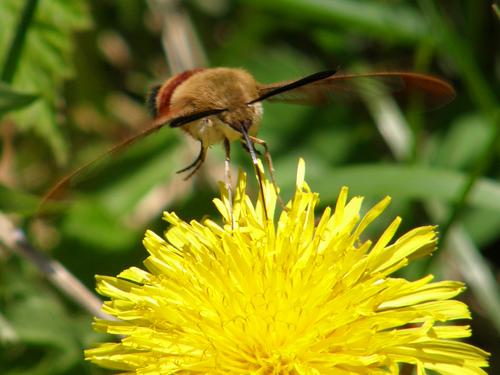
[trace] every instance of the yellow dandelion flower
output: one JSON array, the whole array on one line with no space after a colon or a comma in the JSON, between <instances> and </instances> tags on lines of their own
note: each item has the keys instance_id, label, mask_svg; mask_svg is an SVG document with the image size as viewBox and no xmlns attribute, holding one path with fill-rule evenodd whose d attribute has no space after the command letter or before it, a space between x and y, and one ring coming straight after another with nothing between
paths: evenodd
<instances>
[{"instance_id":1,"label":"yellow dandelion flower","mask_svg":"<svg viewBox=\"0 0 500 375\"><path fill-rule=\"evenodd\" d=\"M227 191L223 188L222 200L214 200L225 221L222 227L211 220L184 222L173 213L165 213L164 217L171 225L163 237L148 231L143 242L150 255L143 263L148 271L133 267L114 277L98 276L98 292L112 299L104 303L103 310L118 319L114 321L96 319L96 330L122 336L120 342L103 344L85 351L86 359L104 367L140 374L398 374L400 364L414 364L419 375L431 370L441 374L485 374L488 352L456 340L470 335L470 328L452 322L471 318L467 305L451 299L463 290L463 283L451 281L432 282L432 275L413 281L388 276L415 258L427 255L434 250L436 242L435 226L415 228L394 241L393 238L401 220L397 217L375 242L361 239L362 232L388 206L389 198L384 199L360 218L361 196L347 200L348 188L342 188L334 210L327 207L318 220L314 212L319 198L304 181L304 163L300 160L295 195L277 221L273 220L276 196L271 184L265 180L264 192L269 221L265 217L261 198L254 206L245 191L246 177L240 173L231 215Z\"/></svg>"}]
</instances>

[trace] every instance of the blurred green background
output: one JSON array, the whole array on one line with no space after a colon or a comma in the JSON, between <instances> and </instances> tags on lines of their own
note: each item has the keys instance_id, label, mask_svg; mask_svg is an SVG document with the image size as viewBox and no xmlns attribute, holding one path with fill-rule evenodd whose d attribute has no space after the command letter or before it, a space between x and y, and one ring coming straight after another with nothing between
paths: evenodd
<instances>
[{"instance_id":1,"label":"blurred green background","mask_svg":"<svg viewBox=\"0 0 500 375\"><path fill-rule=\"evenodd\" d=\"M267 103L259 136L269 144L284 199L291 198L298 157L305 158L308 183L320 193L322 206L333 205L341 185L348 185L352 195L366 195L365 209L386 195L394 197L390 209L371 229L375 237L396 214L404 217L401 232L417 225L438 224L444 237L436 254L405 269L403 275L412 279L431 272L439 279L464 280L469 288L460 296L472 309L472 343L493 353L489 373L499 373L500 309L498 286L498 249L500 245L500 120L498 102L500 66L499 18L488 1L318 0L231 1L227 0L167 1L0 0L0 219L0 374L101 374L107 372L83 361L82 350L105 338L92 332L90 314L52 285L37 267L8 244L9 224L22 229L35 249L62 264L90 289L94 289L94 274L114 275L131 265L140 265L146 254L140 242L147 227L161 233L167 227L161 219L162 210L174 210L186 220L217 216L211 201L218 194L217 181L223 178L223 147L213 147L204 168L186 183L175 171L190 163L197 153L197 143L167 127L75 178L64 201L47 205L51 215L35 216L40 197L64 174L94 158L123 137L146 126L149 118L143 101L150 87L165 80L173 70L199 65L244 67L265 83L285 80L332 68L347 72L365 70L409 70L435 74L447 78L458 91L453 103L429 113L416 100L401 108L374 98L316 108ZM251 170L248 154L234 146L233 167ZM251 179L254 195L258 185Z\"/></svg>"}]
</instances>

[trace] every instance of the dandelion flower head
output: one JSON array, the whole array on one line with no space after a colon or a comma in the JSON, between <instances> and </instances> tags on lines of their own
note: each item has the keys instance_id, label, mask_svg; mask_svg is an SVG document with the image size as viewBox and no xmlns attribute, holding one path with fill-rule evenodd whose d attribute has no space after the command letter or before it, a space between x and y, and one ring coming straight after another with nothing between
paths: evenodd
<instances>
[{"instance_id":1,"label":"dandelion flower head","mask_svg":"<svg viewBox=\"0 0 500 375\"><path fill-rule=\"evenodd\" d=\"M227 190L222 187L222 199L213 200L223 218L222 226L211 220L185 222L173 213L165 213L164 218L171 225L162 237L148 230L143 243L150 255L144 262L146 270L134 267L125 270L116 277L98 276L98 292L111 299L103 305L103 311L115 317L113 321L95 319L95 329L120 336L120 342L103 344L85 351L85 358L101 366L137 374L399 374L402 363L414 365L419 375L431 370L441 374L486 374L481 368L487 366L487 353L473 346L456 340L470 335L470 328L455 321L471 318L467 306L452 298L463 290L463 283L451 281L434 282L430 275L415 281L390 276L414 259L430 254L436 247L436 227L426 226L414 229L393 240L401 219L397 217L375 241L363 240L363 232L385 209L391 199L385 198L361 217L362 196L348 200L348 188L342 188L334 209L326 208L318 218L314 212L319 198L304 181L304 163L301 159L298 169L295 195L275 222L276 194L269 181L264 180L265 212L261 196L254 205L246 192L246 176L240 172L233 205L229 201Z\"/></svg>"}]
</instances>

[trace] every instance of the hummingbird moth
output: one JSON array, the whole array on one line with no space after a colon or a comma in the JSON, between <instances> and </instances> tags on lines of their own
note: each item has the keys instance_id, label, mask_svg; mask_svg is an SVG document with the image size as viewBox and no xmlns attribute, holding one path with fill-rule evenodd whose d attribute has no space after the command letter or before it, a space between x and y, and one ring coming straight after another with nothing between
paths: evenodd
<instances>
[{"instance_id":1,"label":"hummingbird moth","mask_svg":"<svg viewBox=\"0 0 500 375\"><path fill-rule=\"evenodd\" d=\"M239 139L250 155L259 180L260 191L263 195L262 177L260 170L255 145L261 145L264 150L264 155L273 183L276 189L271 157L265 140L256 138L263 112L262 105L263 100L303 104L318 105L330 103L347 95L358 92L361 82L368 81L375 83L391 94L410 96L414 94L421 95L431 107L436 107L446 104L456 95L453 87L441 79L428 75L410 72L381 72L358 74L337 74L332 70L318 72L296 80L267 84L258 83L253 76L243 69L219 67L194 69L175 75L153 89L147 101L154 118L152 124L141 132L121 142L96 159L80 167L58 182L45 196L44 201L51 198L76 175L105 156L116 152L167 125L173 128L179 128L199 142L200 150L195 160L177 173L188 172L186 179L191 177L201 166L205 160L208 148L213 144L222 143L225 149L226 161L225 165L226 183L229 189L230 143Z\"/></svg>"}]
</instances>

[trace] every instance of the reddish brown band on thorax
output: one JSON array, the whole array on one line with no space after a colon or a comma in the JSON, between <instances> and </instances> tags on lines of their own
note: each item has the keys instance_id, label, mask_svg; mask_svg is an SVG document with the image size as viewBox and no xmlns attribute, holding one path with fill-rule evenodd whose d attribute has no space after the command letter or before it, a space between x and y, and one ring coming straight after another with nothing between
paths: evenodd
<instances>
[{"instance_id":1,"label":"reddish brown band on thorax","mask_svg":"<svg viewBox=\"0 0 500 375\"><path fill-rule=\"evenodd\" d=\"M166 82L163 86L159 91L158 96L156 101L157 105L157 115L159 116L167 114L170 109L171 98L176 88L183 82L195 74L205 69L202 68L198 68L196 69L188 70L178 74Z\"/></svg>"}]
</instances>

